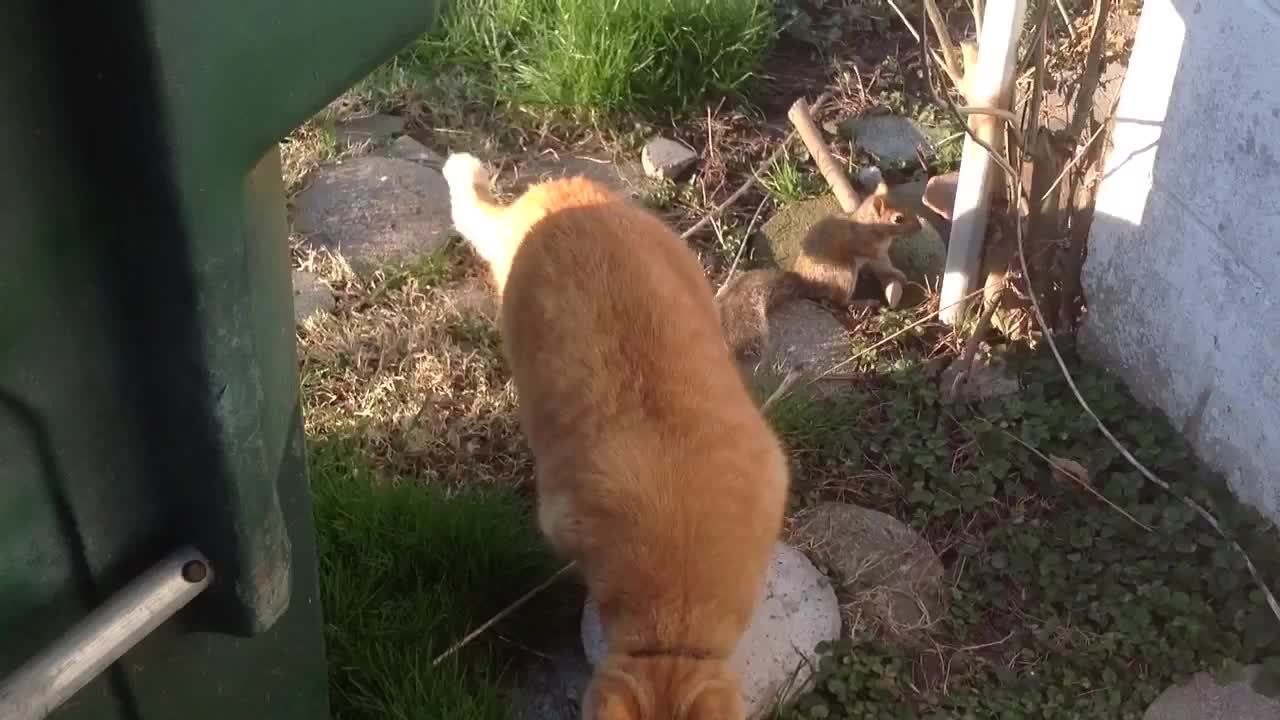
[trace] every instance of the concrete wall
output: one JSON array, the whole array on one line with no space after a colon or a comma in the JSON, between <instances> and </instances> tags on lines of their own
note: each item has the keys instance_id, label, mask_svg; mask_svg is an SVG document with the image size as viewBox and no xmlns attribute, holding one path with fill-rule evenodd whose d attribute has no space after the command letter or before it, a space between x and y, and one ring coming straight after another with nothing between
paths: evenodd
<instances>
[{"instance_id":1,"label":"concrete wall","mask_svg":"<svg viewBox=\"0 0 1280 720\"><path fill-rule=\"evenodd\" d=\"M1116 116L1114 139L1099 192L1083 278L1089 312L1080 336L1086 353L1119 374L1140 399L1164 410L1190 439L1200 457L1226 475L1239 496L1280 523L1280 203L1280 0L1146 0Z\"/></svg>"}]
</instances>

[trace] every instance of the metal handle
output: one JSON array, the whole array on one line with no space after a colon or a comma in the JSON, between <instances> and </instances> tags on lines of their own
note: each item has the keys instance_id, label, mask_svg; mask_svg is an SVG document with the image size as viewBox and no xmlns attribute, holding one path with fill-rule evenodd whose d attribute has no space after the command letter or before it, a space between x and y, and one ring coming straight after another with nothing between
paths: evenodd
<instances>
[{"instance_id":1,"label":"metal handle","mask_svg":"<svg viewBox=\"0 0 1280 720\"><path fill-rule=\"evenodd\" d=\"M145 572L74 626L50 646L0 683L0 717L4 720L42 720L208 587L213 576L205 556L193 548L183 547Z\"/></svg>"}]
</instances>

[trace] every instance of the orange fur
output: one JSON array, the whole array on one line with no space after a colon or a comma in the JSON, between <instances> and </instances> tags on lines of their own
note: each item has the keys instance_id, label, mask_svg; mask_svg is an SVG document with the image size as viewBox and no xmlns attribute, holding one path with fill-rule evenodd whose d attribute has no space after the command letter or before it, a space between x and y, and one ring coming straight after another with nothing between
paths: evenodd
<instances>
[{"instance_id":1,"label":"orange fur","mask_svg":"<svg viewBox=\"0 0 1280 720\"><path fill-rule=\"evenodd\" d=\"M558 552L576 561L599 609L610 652L593 680L583 707L586 720L740 720L745 715L737 679L727 664L759 601L771 550L780 532L789 479L785 455L741 380L724 342L710 287L690 249L655 216L586 179L573 178L536 185L506 208L494 203L482 165L469 155L452 155L445 166L455 225L491 268L502 297L502 341L519 395L522 425L536 459L539 526Z\"/></svg>"}]
</instances>

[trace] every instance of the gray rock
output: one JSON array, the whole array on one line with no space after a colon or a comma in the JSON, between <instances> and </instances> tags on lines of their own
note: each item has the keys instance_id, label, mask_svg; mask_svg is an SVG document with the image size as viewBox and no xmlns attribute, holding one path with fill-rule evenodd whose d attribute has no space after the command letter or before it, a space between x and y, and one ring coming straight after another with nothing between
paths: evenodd
<instances>
[{"instance_id":1,"label":"gray rock","mask_svg":"<svg viewBox=\"0 0 1280 720\"><path fill-rule=\"evenodd\" d=\"M827 502L806 511L796 519L793 537L807 544L815 558L829 566L838 575L842 599L858 609L863 617L879 621L883 628L898 636L927 627L945 614L946 587L942 563L925 540L898 520L884 513L844 503Z\"/></svg>"},{"instance_id":2,"label":"gray rock","mask_svg":"<svg viewBox=\"0 0 1280 720\"><path fill-rule=\"evenodd\" d=\"M926 151L930 146L930 141L925 128L913 119L895 115L866 115L851 120L842 125L841 129L865 151L876 157L879 162L887 164L914 162L917 158L917 147L923 146Z\"/></svg>"},{"instance_id":3,"label":"gray rock","mask_svg":"<svg viewBox=\"0 0 1280 720\"><path fill-rule=\"evenodd\" d=\"M961 377L960 358L955 359L942 373L939 380L944 402L974 402L1016 394L1021 390L1020 380L1009 373L1005 362L1000 357L991 355L988 348L982 348L975 353L972 364L965 377Z\"/></svg>"},{"instance_id":4,"label":"gray rock","mask_svg":"<svg viewBox=\"0 0 1280 720\"><path fill-rule=\"evenodd\" d=\"M307 271L293 270L292 277L294 311L296 323L301 324L315 313L331 311L336 305L336 300L330 288L316 275Z\"/></svg>"},{"instance_id":5,"label":"gray rock","mask_svg":"<svg viewBox=\"0 0 1280 720\"><path fill-rule=\"evenodd\" d=\"M1245 669L1245 678L1220 686L1211 673L1205 672L1198 673L1186 684L1169 688L1156 699L1143 716L1144 720L1280 720L1280 699L1269 698L1255 691L1251 685L1261 672L1261 666L1253 665Z\"/></svg>"},{"instance_id":6,"label":"gray rock","mask_svg":"<svg viewBox=\"0 0 1280 720\"><path fill-rule=\"evenodd\" d=\"M582 176L603 184L615 191L634 197L639 197L649 184L639 169L631 164L617 163L604 159L579 156L563 155L557 158L542 156L531 157L518 164L516 176L503 184L505 189L513 193L520 193L536 182L573 176ZM499 178L502 183L507 178Z\"/></svg>"},{"instance_id":7,"label":"gray rock","mask_svg":"<svg viewBox=\"0 0 1280 720\"><path fill-rule=\"evenodd\" d=\"M393 136L403 132L406 124L406 119L396 116L381 114L367 116L352 119L336 124L335 129L335 138L339 146L343 148L359 145L367 142L380 143Z\"/></svg>"},{"instance_id":8,"label":"gray rock","mask_svg":"<svg viewBox=\"0 0 1280 720\"><path fill-rule=\"evenodd\" d=\"M876 187L879 182L883 179L882 171L877 167L873 165L869 165L858 169L856 176L856 182L865 190Z\"/></svg>"},{"instance_id":9,"label":"gray rock","mask_svg":"<svg viewBox=\"0 0 1280 720\"><path fill-rule=\"evenodd\" d=\"M415 139L407 135L402 135L390 143L383 153L388 157L415 162L439 170L443 165L444 159L440 156Z\"/></svg>"},{"instance_id":10,"label":"gray rock","mask_svg":"<svg viewBox=\"0 0 1280 720\"><path fill-rule=\"evenodd\" d=\"M812 375L830 370L850 357L851 345L848 330L827 309L811 301L800 300L785 303L768 313L766 347L752 371L757 383L771 392L793 370L804 368ZM849 386L847 382L823 380L808 387L824 393L830 393Z\"/></svg>"},{"instance_id":11,"label":"gray rock","mask_svg":"<svg viewBox=\"0 0 1280 720\"><path fill-rule=\"evenodd\" d=\"M642 152L642 163L646 176L660 180L676 180L697 161L699 155L682 143L663 137L655 137L646 144Z\"/></svg>"},{"instance_id":12,"label":"gray rock","mask_svg":"<svg viewBox=\"0 0 1280 720\"><path fill-rule=\"evenodd\" d=\"M591 678L592 669L581 649L573 642L568 646L545 654L521 675L512 691L512 717L516 720L579 720L581 716L581 704Z\"/></svg>"},{"instance_id":13,"label":"gray rock","mask_svg":"<svg viewBox=\"0 0 1280 720\"><path fill-rule=\"evenodd\" d=\"M911 283L905 289L899 307L911 307L923 301L926 296L925 287L939 288L945 267L947 251L947 242L936 226L927 221L921 223L921 229L914 234L899 239L890 246L889 255L894 265L906 275ZM857 295L864 298L869 289L873 297L877 296L878 283L862 281Z\"/></svg>"},{"instance_id":14,"label":"gray rock","mask_svg":"<svg viewBox=\"0 0 1280 720\"><path fill-rule=\"evenodd\" d=\"M439 250L449 239L452 226L447 183L438 171L409 161L375 156L365 156L322 168L313 173L306 188L296 197L294 207L294 226L312 246L322 246L342 254L358 271L404 261Z\"/></svg>"},{"instance_id":15,"label":"gray rock","mask_svg":"<svg viewBox=\"0 0 1280 720\"><path fill-rule=\"evenodd\" d=\"M822 197L788 203L771 216L761 227L755 254L783 269L791 269L801 252L806 234L813 225L829 215L842 211L834 196L826 195Z\"/></svg>"},{"instance_id":16,"label":"gray rock","mask_svg":"<svg viewBox=\"0 0 1280 720\"><path fill-rule=\"evenodd\" d=\"M817 663L816 647L819 643L838 639L841 629L839 608L832 586L802 552L779 542L775 548L761 602L732 659L732 664L742 681L744 697L750 718L764 718L780 702L786 701L805 688ZM583 613L582 628L583 642L588 660L596 666L607 653L596 607L589 599Z\"/></svg>"}]
</instances>

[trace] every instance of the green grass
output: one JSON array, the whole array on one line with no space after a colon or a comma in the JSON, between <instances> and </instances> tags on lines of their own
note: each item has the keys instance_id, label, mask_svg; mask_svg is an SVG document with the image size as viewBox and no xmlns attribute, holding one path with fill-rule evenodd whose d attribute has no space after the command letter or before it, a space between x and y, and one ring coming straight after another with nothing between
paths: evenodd
<instances>
[{"instance_id":1,"label":"green grass","mask_svg":"<svg viewBox=\"0 0 1280 720\"><path fill-rule=\"evenodd\" d=\"M772 45L775 30L771 3L759 0L458 0L446 11L436 29L417 43L408 57L425 72L462 65L500 100L576 116L630 112L644 115L692 109L710 96L740 94L755 76Z\"/></svg>"},{"instance_id":2,"label":"green grass","mask_svg":"<svg viewBox=\"0 0 1280 720\"><path fill-rule=\"evenodd\" d=\"M398 483L375 477L355 443L312 440L310 472L314 494L333 716L340 720L498 720L508 717L508 701L499 681L516 655L515 646L503 640L530 641L547 626L552 607L573 607L555 592L547 593L434 669L431 661L464 635L552 573L556 567L532 523L527 505L510 491L465 491L449 496L436 488L407 481Z\"/></svg>"},{"instance_id":3,"label":"green grass","mask_svg":"<svg viewBox=\"0 0 1280 720\"><path fill-rule=\"evenodd\" d=\"M781 202L791 202L803 200L822 195L825 190L825 182L816 174L802 168L799 162L789 152L776 159L768 171L761 179L763 186L770 196Z\"/></svg>"}]
</instances>

